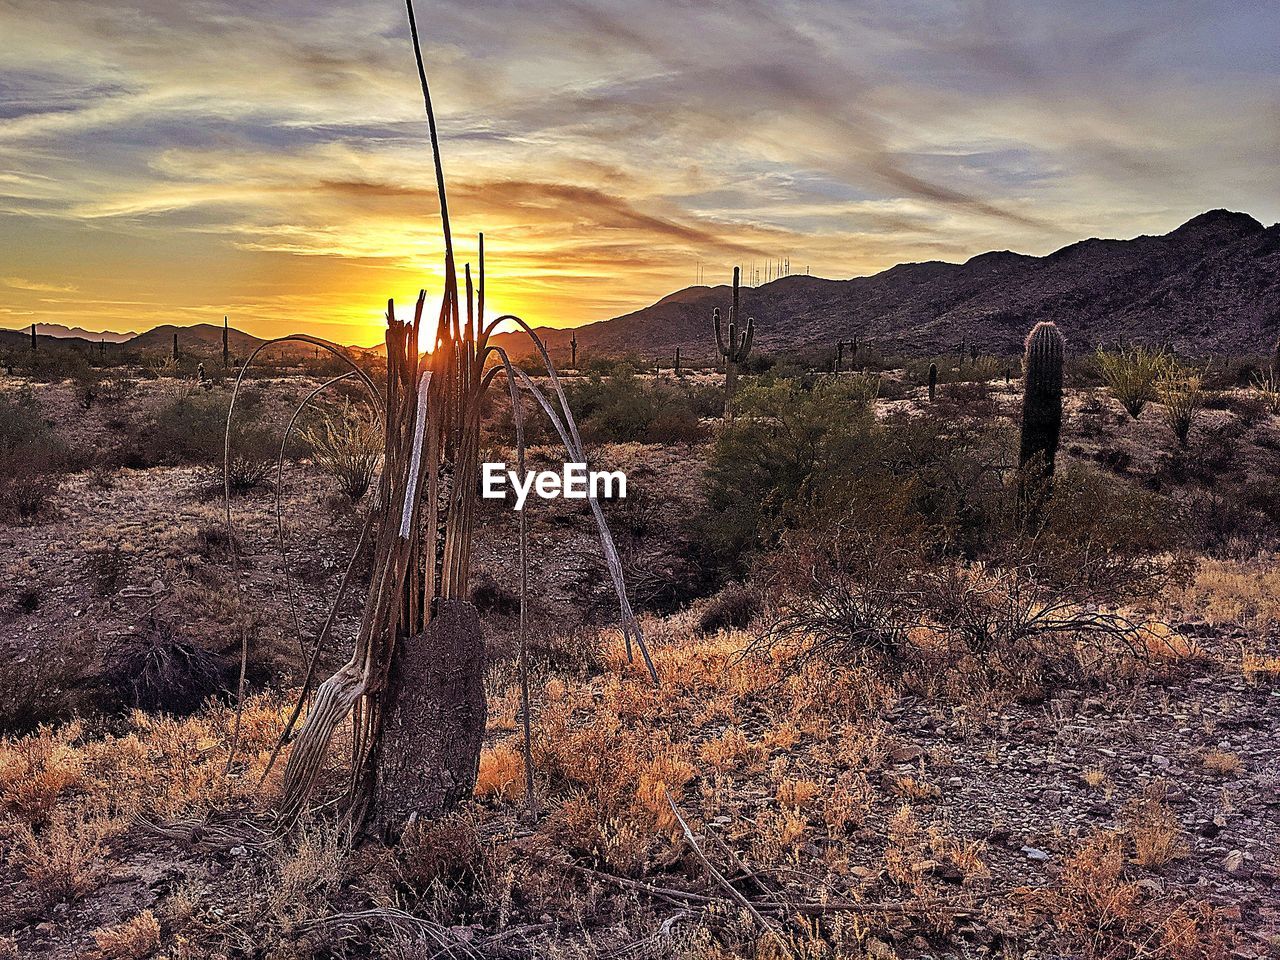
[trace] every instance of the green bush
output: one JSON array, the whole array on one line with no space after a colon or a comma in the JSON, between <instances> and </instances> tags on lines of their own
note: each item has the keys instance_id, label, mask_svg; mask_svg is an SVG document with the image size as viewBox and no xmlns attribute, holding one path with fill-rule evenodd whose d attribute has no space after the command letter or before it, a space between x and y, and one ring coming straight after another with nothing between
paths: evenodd
<instances>
[{"instance_id":1,"label":"green bush","mask_svg":"<svg viewBox=\"0 0 1280 960\"><path fill-rule=\"evenodd\" d=\"M181 394L160 408L149 422L135 428L132 439L121 458L126 466L139 467L190 465L222 466L224 456L224 441L229 395L202 393ZM237 404L238 417L233 421L230 443L231 455L229 477L233 491L242 491L254 488L266 480L277 457L279 440L273 431L252 421Z\"/></svg>"},{"instance_id":2,"label":"green bush","mask_svg":"<svg viewBox=\"0 0 1280 960\"><path fill-rule=\"evenodd\" d=\"M706 435L699 417L711 415L707 409L712 397L705 389L691 387L677 380L641 378L630 364L617 364L607 376L595 371L585 379L567 384L566 391L583 437L589 442L620 442L673 443L697 441Z\"/></svg>"},{"instance_id":3,"label":"green bush","mask_svg":"<svg viewBox=\"0 0 1280 960\"><path fill-rule=\"evenodd\" d=\"M747 387L740 394L736 419L722 426L711 449L705 478L708 508L702 519L704 537L726 558L736 563L752 548L773 546L785 529L819 521L824 514L840 510L850 501L851 487L878 472L877 443L880 431L875 422L873 406L862 383L849 386L844 378L820 380L810 391L797 381L782 380Z\"/></svg>"},{"instance_id":4,"label":"green bush","mask_svg":"<svg viewBox=\"0 0 1280 960\"><path fill-rule=\"evenodd\" d=\"M1157 399L1157 381L1170 365L1170 358L1163 350L1153 351L1141 347L1109 353L1099 348L1095 359L1102 376L1113 397L1121 403L1132 419L1137 419L1147 403Z\"/></svg>"}]
</instances>

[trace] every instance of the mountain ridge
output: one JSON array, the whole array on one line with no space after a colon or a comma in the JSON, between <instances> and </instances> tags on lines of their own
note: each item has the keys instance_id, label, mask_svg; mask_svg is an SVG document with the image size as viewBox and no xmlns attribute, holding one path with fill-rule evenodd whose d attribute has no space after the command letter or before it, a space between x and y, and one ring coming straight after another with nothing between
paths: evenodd
<instances>
[{"instance_id":1,"label":"mountain ridge","mask_svg":"<svg viewBox=\"0 0 1280 960\"><path fill-rule=\"evenodd\" d=\"M741 292L744 312L755 317L759 352L833 350L835 340L855 336L863 343L889 352L947 353L966 343L988 353L1017 353L1027 330L1041 319L1057 322L1074 350L1121 341L1166 346L1191 354L1212 352L1269 353L1280 334L1280 223L1267 227L1248 214L1218 208L1201 213L1164 234L1144 234L1129 239L1085 238L1042 256L993 249L959 262L935 260L901 263L871 275L838 280L794 274ZM573 328L535 328L562 367L568 360L570 337L578 336L580 359L591 354L640 354L668 359L677 345L688 362L713 360L712 308L729 309L730 285L726 284L682 287L635 311ZM41 343L96 347L105 336L107 350L169 353L177 331L180 353L215 357L222 352L222 324L204 323L183 327L166 324L135 335L108 335L55 324L36 324ZM524 333L503 333L491 341L522 358L533 351ZM231 352L241 358L266 341L230 327ZM0 331L0 346L13 350L29 344L29 327ZM284 345L291 355L311 350L305 344ZM355 353L380 352L374 347L348 346Z\"/></svg>"},{"instance_id":2,"label":"mountain ridge","mask_svg":"<svg viewBox=\"0 0 1280 960\"><path fill-rule=\"evenodd\" d=\"M1188 352L1269 352L1280 331L1280 224L1267 227L1247 214L1217 208L1198 215L1166 233L1122 239L1086 238L1039 257L1005 250L980 253L961 263L936 260L898 264L872 275L838 280L794 275L741 291L744 312L756 318L756 341L762 351L812 350L851 336L891 352L940 353L957 349L961 341L991 353L1016 353L1027 330L1040 320L1055 320L1076 349L1120 341L1164 345ZM729 285L683 288L631 313L574 328L538 328L538 332L561 360L575 331L581 353L634 353L667 356L679 345L685 358L696 361L712 358L711 311L729 307ZM503 334L494 341L520 357L529 352L518 334Z\"/></svg>"}]
</instances>

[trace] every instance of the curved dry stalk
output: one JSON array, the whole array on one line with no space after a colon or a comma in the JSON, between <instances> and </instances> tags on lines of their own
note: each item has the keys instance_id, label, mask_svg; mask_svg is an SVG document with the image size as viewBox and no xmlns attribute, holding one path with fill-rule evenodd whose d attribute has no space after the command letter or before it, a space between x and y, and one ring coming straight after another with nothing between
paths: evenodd
<instances>
[{"instance_id":1,"label":"curved dry stalk","mask_svg":"<svg viewBox=\"0 0 1280 960\"><path fill-rule=\"evenodd\" d=\"M241 652L237 692L237 709L224 774L229 773L238 749L246 684L249 649L249 637L245 623L240 565L231 510L230 472L231 431L235 406L246 373L258 355L270 346L286 342L304 342L327 351L348 365L351 371L363 381L376 408L381 412L380 399L373 381L355 362L345 349L328 341L305 334L293 334L263 342L246 359L236 377L229 403L224 433L224 521L226 526L236 599L236 617L240 640Z\"/></svg>"},{"instance_id":2,"label":"curved dry stalk","mask_svg":"<svg viewBox=\"0 0 1280 960\"><path fill-rule=\"evenodd\" d=\"M538 816L533 771L531 720L531 700L527 640L528 594L528 525L525 510L519 512L519 549L520 583L518 651L522 709L522 749L525 768L526 798L530 820L536 821ZM526 474L526 454L523 401L512 372L513 368L508 355L502 348L492 348L501 361L502 369L506 374L511 401L516 437L519 476L523 484ZM486 378L485 383L490 382L492 378Z\"/></svg>"},{"instance_id":3,"label":"curved dry stalk","mask_svg":"<svg viewBox=\"0 0 1280 960\"><path fill-rule=\"evenodd\" d=\"M368 540L374 514L370 511L363 522L360 535L349 559L325 622L317 636L309 658L306 673L292 712L270 756L259 783L265 783L284 745L288 742L296 723L307 700L323 644L329 638L338 613L352 579L356 563Z\"/></svg>"},{"instance_id":4,"label":"curved dry stalk","mask_svg":"<svg viewBox=\"0 0 1280 960\"><path fill-rule=\"evenodd\" d=\"M328 387L351 376L352 372L348 371L323 383L311 390L294 411L283 433L278 453L274 501L277 538L281 561L281 568L285 589L286 599L294 626L300 653L306 654L303 644L302 630L290 574L287 548L284 535L283 514L283 470L287 445L297 421L304 410L316 396Z\"/></svg>"},{"instance_id":5,"label":"curved dry stalk","mask_svg":"<svg viewBox=\"0 0 1280 960\"><path fill-rule=\"evenodd\" d=\"M432 379L430 370L422 373L417 390L397 411L413 422L411 459L401 470L399 442L387 444L383 487L393 486L383 504L383 536L379 537L377 568L351 659L317 689L315 700L297 736L287 765L280 815L282 824L292 825L302 813L318 779L333 735L361 698L379 688L389 666L389 654L399 622L400 602L411 555L411 540L403 531L413 529L418 504L417 481L428 417L428 393ZM362 712L357 724L355 772L360 770L372 740L371 712ZM394 539L384 536L394 516L398 520ZM398 441L401 436L389 432L389 439ZM395 378L388 377L389 392Z\"/></svg>"},{"instance_id":6,"label":"curved dry stalk","mask_svg":"<svg viewBox=\"0 0 1280 960\"><path fill-rule=\"evenodd\" d=\"M643 636L626 593L622 564L599 502L589 488L587 499L596 523L606 561L622 612L623 633L629 655L633 639L639 649L655 686L660 682ZM586 462L585 455L580 446L575 446L573 439L545 395L524 371L517 367L514 371L525 389L532 393L553 425L570 455L578 462ZM573 423L571 415L567 422Z\"/></svg>"}]
</instances>

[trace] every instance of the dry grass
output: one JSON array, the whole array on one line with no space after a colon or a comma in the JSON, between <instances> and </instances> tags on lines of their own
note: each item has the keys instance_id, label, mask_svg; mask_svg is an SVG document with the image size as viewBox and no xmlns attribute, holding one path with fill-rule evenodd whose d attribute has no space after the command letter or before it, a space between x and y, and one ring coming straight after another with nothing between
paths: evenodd
<instances>
[{"instance_id":1,"label":"dry grass","mask_svg":"<svg viewBox=\"0 0 1280 960\"><path fill-rule=\"evenodd\" d=\"M1252 645L1244 645L1241 652L1241 669L1244 675L1251 680L1258 681L1275 681L1280 678L1280 655L1276 655Z\"/></svg>"},{"instance_id":2,"label":"dry grass","mask_svg":"<svg viewBox=\"0 0 1280 960\"><path fill-rule=\"evenodd\" d=\"M518 741L513 739L482 750L474 795L481 799L500 798L516 803L524 797L525 766Z\"/></svg>"},{"instance_id":3,"label":"dry grass","mask_svg":"<svg viewBox=\"0 0 1280 960\"><path fill-rule=\"evenodd\" d=\"M1150 798L1143 798L1129 802L1121 812L1120 819L1123 830L1130 842L1134 862L1143 867L1158 868L1185 857L1189 849L1182 826L1176 816L1160 801Z\"/></svg>"},{"instance_id":4,"label":"dry grass","mask_svg":"<svg viewBox=\"0 0 1280 960\"><path fill-rule=\"evenodd\" d=\"M1057 883L1051 888L1030 893L1023 899L1030 919L1048 918L1061 937L1064 952L1093 960L1140 956L1160 960L1204 960L1225 956L1231 941L1224 923L1209 904L1197 901L1178 902L1151 897L1139 884L1126 875L1125 839L1119 833L1100 831L1089 836L1068 859Z\"/></svg>"},{"instance_id":5,"label":"dry grass","mask_svg":"<svg viewBox=\"0 0 1280 960\"><path fill-rule=\"evenodd\" d=\"M160 926L152 911L146 910L131 920L97 930L92 934L102 960L143 960L160 948Z\"/></svg>"},{"instance_id":6,"label":"dry grass","mask_svg":"<svg viewBox=\"0 0 1280 960\"><path fill-rule=\"evenodd\" d=\"M1236 776L1244 770L1244 764L1240 757L1235 753L1215 749L1208 750L1201 754L1201 763L1206 770L1218 776Z\"/></svg>"},{"instance_id":7,"label":"dry grass","mask_svg":"<svg viewBox=\"0 0 1280 960\"><path fill-rule=\"evenodd\" d=\"M1202 559L1197 566L1194 579L1187 587L1176 592L1172 599L1176 607L1202 618L1211 625L1235 624L1256 629L1266 629L1280 623L1280 567L1275 558L1263 558L1251 561Z\"/></svg>"}]
</instances>

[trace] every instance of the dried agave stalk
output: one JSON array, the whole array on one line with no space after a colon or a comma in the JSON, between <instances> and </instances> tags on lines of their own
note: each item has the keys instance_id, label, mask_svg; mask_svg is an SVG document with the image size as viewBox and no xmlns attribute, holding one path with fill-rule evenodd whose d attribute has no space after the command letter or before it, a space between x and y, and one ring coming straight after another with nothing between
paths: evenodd
<instances>
[{"instance_id":1,"label":"dried agave stalk","mask_svg":"<svg viewBox=\"0 0 1280 960\"><path fill-rule=\"evenodd\" d=\"M420 292L411 323L399 321L390 302L386 317L387 379L381 394L342 348L314 337L292 336L264 344L244 363L233 394L224 453L230 460L230 425L241 380L258 353L270 344L292 339L312 343L340 358L367 385L384 430L383 469L366 527L374 539L371 581L350 660L318 687L288 759L278 816L280 828L288 828L303 814L326 761L334 734L349 715L354 725L350 788L344 804L348 830L355 832L374 815L387 736L387 717L404 706L406 682L398 673L407 644L429 636L437 611L466 599L468 591L480 449L482 401L497 375L506 374L515 414L519 469L525 471L522 395L528 392L550 418L572 460L585 463L585 452L557 372L543 343L524 320L508 314L485 325L483 243L481 236L478 286L473 286L469 264L465 269L465 296L459 290L437 131L411 0L405 0L430 131L444 239L444 289L431 352L419 354L426 291ZM588 499L618 596L628 653L637 645L655 682L657 675L627 597L620 559L597 500ZM503 322L513 322L527 333L544 361L556 403L489 338ZM527 668L524 640L527 617L527 523L520 517L521 598L520 660L524 703L527 788L532 805ZM317 641L315 650L331 630L339 596ZM448 771L469 790L474 781L474 765L467 785L465 771ZM248 637L242 636L241 695ZM301 700L280 743L288 737L300 712ZM303 696L316 662L313 651ZM345 593L351 572L350 565L339 594ZM227 523L231 525L228 490Z\"/></svg>"}]
</instances>

